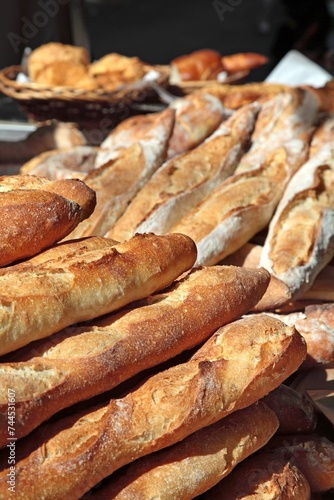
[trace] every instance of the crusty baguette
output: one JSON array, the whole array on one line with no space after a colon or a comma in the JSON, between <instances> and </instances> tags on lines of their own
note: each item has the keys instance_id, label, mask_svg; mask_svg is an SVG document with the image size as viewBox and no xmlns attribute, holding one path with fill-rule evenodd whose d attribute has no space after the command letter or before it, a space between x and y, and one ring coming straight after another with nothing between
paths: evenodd
<instances>
[{"instance_id":1,"label":"crusty baguette","mask_svg":"<svg viewBox=\"0 0 334 500\"><path fill-rule=\"evenodd\" d=\"M115 223L125 210L127 206L136 194L165 160L168 142L174 123L174 112L170 109L166 109L160 116L160 120L156 125L155 130L146 141L137 142L121 151L117 158L92 171L84 178L84 182L96 192L96 207L92 216L77 227L70 235L69 239L88 236L103 236Z\"/></svg>"},{"instance_id":2,"label":"crusty baguette","mask_svg":"<svg viewBox=\"0 0 334 500\"><path fill-rule=\"evenodd\" d=\"M261 165L265 158L270 152L294 138L298 138L309 141L311 132L318 115L318 109L316 101L313 96L306 92L299 89L290 89L290 91L279 94L274 98L262 104L261 110L258 116L252 138L252 145L248 152L245 154L240 162L236 171L238 173L256 168Z\"/></svg>"},{"instance_id":3,"label":"crusty baguette","mask_svg":"<svg viewBox=\"0 0 334 500\"><path fill-rule=\"evenodd\" d=\"M307 356L301 367L307 369L318 365L325 367L334 364L334 303L326 303L324 304L307 305L303 311L286 314L280 314L275 316L289 325L293 324L305 339L307 344Z\"/></svg>"},{"instance_id":4,"label":"crusty baguette","mask_svg":"<svg viewBox=\"0 0 334 500\"><path fill-rule=\"evenodd\" d=\"M83 180L87 173L93 170L98 149L97 147L85 145L82 145L71 148L58 150L52 150L39 154L24 164L20 169L20 174L25 174L41 176L45 177L51 180L57 180L67 178L74 178Z\"/></svg>"},{"instance_id":5,"label":"crusty baguette","mask_svg":"<svg viewBox=\"0 0 334 500\"><path fill-rule=\"evenodd\" d=\"M250 52L242 52L238 53L227 55L222 56L222 63L225 71L226 71L230 74L237 73L241 71L247 71L251 70L268 63L269 61L267 56L258 53Z\"/></svg>"},{"instance_id":6,"label":"crusty baguette","mask_svg":"<svg viewBox=\"0 0 334 500\"><path fill-rule=\"evenodd\" d=\"M5 354L37 339L46 337L67 326L111 312L135 300L146 297L155 291L168 285L183 272L191 268L196 258L196 248L193 241L185 235L173 235L159 236L148 234L135 236L128 242L114 246L79 252L57 260L49 261L22 270L8 269L0 275L0 303L1 325L0 335L1 341L0 355Z\"/></svg>"},{"instance_id":7,"label":"crusty baguette","mask_svg":"<svg viewBox=\"0 0 334 500\"><path fill-rule=\"evenodd\" d=\"M208 268L195 269L182 280L177 282L165 293L154 295L131 308L93 321L87 326L67 328L49 338L29 346L17 355L20 361L29 355L26 362L1 363L0 368L0 423L0 447L6 446L7 387L16 392L16 437L19 438L27 434L40 423L67 406L109 390L143 370L156 365L208 339L216 329L248 312L263 294L269 280L269 274L263 270L250 270L239 268L213 266Z\"/></svg>"},{"instance_id":8,"label":"crusty baguette","mask_svg":"<svg viewBox=\"0 0 334 500\"><path fill-rule=\"evenodd\" d=\"M167 159L171 158L176 155L187 151L197 146L213 133L224 119L229 115L229 111L225 108L217 98L204 92L195 92L191 94L177 99L171 103L169 107L175 111L175 123L173 131L169 141L167 155Z\"/></svg>"},{"instance_id":9,"label":"crusty baguette","mask_svg":"<svg viewBox=\"0 0 334 500\"><path fill-rule=\"evenodd\" d=\"M317 415L314 407L308 398L303 394L296 391L290 387L284 384L282 384L264 397L263 400L270 409L274 411L278 418L279 422L278 434L286 434L309 433L314 432L317 421ZM296 327L300 334L301 332Z\"/></svg>"},{"instance_id":10,"label":"crusty baguette","mask_svg":"<svg viewBox=\"0 0 334 500\"><path fill-rule=\"evenodd\" d=\"M304 474L310 486L312 492L325 492L334 488L334 442L330 441L327 437L316 434L305 434L307 435L274 436L263 449L275 455L275 457L280 457L294 465Z\"/></svg>"},{"instance_id":11,"label":"crusty baguette","mask_svg":"<svg viewBox=\"0 0 334 500\"><path fill-rule=\"evenodd\" d=\"M299 500L311 500L311 492L309 484L307 480L300 470L294 465L280 457L276 457L261 450L253 455L252 455L242 462L225 478L203 496L203 500L290 500L294 499Z\"/></svg>"},{"instance_id":12,"label":"crusty baguette","mask_svg":"<svg viewBox=\"0 0 334 500\"><path fill-rule=\"evenodd\" d=\"M334 160L331 145L323 147L317 154L313 156L299 169L290 182L270 223L268 234L261 254L260 265L266 268L275 276L286 284L290 290L293 299L300 298L311 286L318 273L327 265L334 255Z\"/></svg>"},{"instance_id":13,"label":"crusty baguette","mask_svg":"<svg viewBox=\"0 0 334 500\"><path fill-rule=\"evenodd\" d=\"M120 477L116 479L111 478L101 488L91 492L89 498L93 500L137 500L141 499L152 500L156 498L168 500L182 499L189 500L208 490L224 477L228 475L237 464L256 451L266 443L274 433L278 424L274 413L269 410L264 403L258 402L247 408L237 411L214 424L198 431L173 446L142 458L130 465Z\"/></svg>"},{"instance_id":14,"label":"crusty baguette","mask_svg":"<svg viewBox=\"0 0 334 500\"><path fill-rule=\"evenodd\" d=\"M211 265L215 264L244 245L254 235L267 226L277 206L286 185L299 167L308 149L305 141L295 139L270 153L260 167L234 175L224 181L169 230L173 232L181 232L190 236L196 243L198 251L197 265ZM300 154L295 154L297 149Z\"/></svg>"},{"instance_id":15,"label":"crusty baguette","mask_svg":"<svg viewBox=\"0 0 334 500\"><path fill-rule=\"evenodd\" d=\"M38 429L38 436L30 435L20 444L15 469L16 498L28 500L41 497L54 500L66 498L77 499L112 472L140 457L176 443L194 432L217 421L235 411L249 406L279 385L298 368L306 353L305 342L297 331L266 315L241 319L220 328L187 362L157 373L122 398L111 400L108 405L80 416L72 416L48 425L45 429ZM8 468L0 473L0 495L6 494ZM30 445L37 446L31 453Z\"/></svg>"},{"instance_id":16,"label":"crusty baguette","mask_svg":"<svg viewBox=\"0 0 334 500\"><path fill-rule=\"evenodd\" d=\"M50 264L53 261L58 261L58 265L61 265L68 258L72 259L76 254L80 254L92 250L105 249L114 246L119 242L108 238L100 237L89 237L61 242L60 242L27 259L22 260L10 266L10 269L6 268L0 268L0 276L8 272L19 271L21 272L25 270L31 271L31 266L37 266L40 264L46 263Z\"/></svg>"},{"instance_id":17,"label":"crusty baguette","mask_svg":"<svg viewBox=\"0 0 334 500\"><path fill-rule=\"evenodd\" d=\"M166 111L151 113L140 115L135 115L124 120L112 130L100 145L95 161L94 168L99 168L120 155L121 151L131 146L136 143L140 143L144 148L150 146L152 139L156 141L161 129L160 120L165 121ZM166 112L172 116L176 113L174 110Z\"/></svg>"},{"instance_id":18,"label":"crusty baguette","mask_svg":"<svg viewBox=\"0 0 334 500\"><path fill-rule=\"evenodd\" d=\"M122 241L129 238L136 232L144 232L151 231L157 234L165 234L174 225L193 207L219 184L233 173L242 155L248 146L259 108L255 103L237 111L228 119L222 123L210 137L196 148L169 160L160 168L137 194L125 212L107 234L107 236Z\"/></svg>"},{"instance_id":19,"label":"crusty baguette","mask_svg":"<svg viewBox=\"0 0 334 500\"><path fill-rule=\"evenodd\" d=\"M0 216L2 224L0 242L0 266L4 266L20 259L34 255L65 237L82 221L91 215L95 207L96 201L95 192L80 180L71 179L54 182L44 178L27 175L0 176Z\"/></svg>"}]
</instances>

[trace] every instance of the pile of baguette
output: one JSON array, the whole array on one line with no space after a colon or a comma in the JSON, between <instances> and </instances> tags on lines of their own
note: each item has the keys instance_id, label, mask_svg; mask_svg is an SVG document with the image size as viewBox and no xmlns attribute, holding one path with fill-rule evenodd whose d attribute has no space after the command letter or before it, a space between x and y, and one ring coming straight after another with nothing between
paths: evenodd
<instances>
[{"instance_id":1,"label":"pile of baguette","mask_svg":"<svg viewBox=\"0 0 334 500\"><path fill-rule=\"evenodd\" d=\"M92 156L83 169L75 150L80 146L39 155L23 165L18 175L0 177L0 212L3 223L0 245L0 498L37 499L235 499L247 498L308 499L330 493L334 487L334 439L325 419L306 396L291 387L292 379L315 366L324 370L334 363L333 259L334 255L334 156L331 144L334 132L334 117L321 108L319 99L310 90L257 84L252 87L215 86L176 99L163 111L129 118L113 129L100 146L91 148Z\"/></svg>"}]
</instances>

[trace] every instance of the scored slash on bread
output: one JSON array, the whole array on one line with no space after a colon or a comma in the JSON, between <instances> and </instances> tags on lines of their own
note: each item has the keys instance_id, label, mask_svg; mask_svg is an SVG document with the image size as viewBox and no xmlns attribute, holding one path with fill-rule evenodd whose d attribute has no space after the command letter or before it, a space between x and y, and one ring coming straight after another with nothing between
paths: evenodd
<instances>
[{"instance_id":1,"label":"scored slash on bread","mask_svg":"<svg viewBox=\"0 0 334 500\"><path fill-rule=\"evenodd\" d=\"M103 236L115 223L124 212L130 202L136 194L165 160L168 142L174 123L174 112L170 109L166 109L160 114L153 132L144 140L139 141L122 150L117 158L92 171L84 178L84 182L96 192L96 206L94 212L90 218L79 226L69 235L68 239L79 238L89 236Z\"/></svg>"},{"instance_id":2,"label":"scored slash on bread","mask_svg":"<svg viewBox=\"0 0 334 500\"><path fill-rule=\"evenodd\" d=\"M298 170L289 183L270 223L268 232L261 255L260 265L266 268L276 277L285 283L289 289L293 299L300 298L311 286L315 278L334 256L334 160L332 148L330 144L323 147L314 155Z\"/></svg>"},{"instance_id":3,"label":"scored slash on bread","mask_svg":"<svg viewBox=\"0 0 334 500\"><path fill-rule=\"evenodd\" d=\"M188 234L196 242L198 253L196 265L211 265L215 264L244 245L253 236L268 225L279 202L285 187L293 175L301 165L308 153L308 147L305 141L295 139L279 147L268 154L260 166L243 172L234 174L219 185L181 219L170 231Z\"/></svg>"},{"instance_id":4,"label":"scored slash on bread","mask_svg":"<svg viewBox=\"0 0 334 500\"><path fill-rule=\"evenodd\" d=\"M59 181L51 181L45 178L27 175L0 176L0 215L2 223L0 242L0 266L5 266L15 261L34 255L66 237L80 222L87 218L93 213L96 203L95 192L80 180L70 179Z\"/></svg>"},{"instance_id":5,"label":"scored slash on bread","mask_svg":"<svg viewBox=\"0 0 334 500\"><path fill-rule=\"evenodd\" d=\"M264 293L269 281L269 273L263 270L251 270L229 266L194 269L181 280L176 282L163 293L157 293L117 313L93 320L86 326L67 328L42 341L36 342L13 354L11 362L0 364L0 387L11 386L16 395L16 438L26 435L39 424L63 408L111 389L143 370L163 362L186 350L190 349L206 340L221 326L236 319L250 310ZM0 399L0 422L7 417L7 399L4 393ZM6 446L6 425L0 425L0 447Z\"/></svg>"},{"instance_id":6,"label":"scored slash on bread","mask_svg":"<svg viewBox=\"0 0 334 500\"><path fill-rule=\"evenodd\" d=\"M233 173L243 153L248 147L259 107L256 102L236 112L219 126L213 134L197 147L165 162L133 199L124 213L106 235L121 241L130 237L136 232L154 231L157 235L166 233L193 207L219 184Z\"/></svg>"},{"instance_id":7,"label":"scored slash on bread","mask_svg":"<svg viewBox=\"0 0 334 500\"><path fill-rule=\"evenodd\" d=\"M1 321L0 338L1 342L0 355L10 352L40 338L44 338L70 325L106 314L124 306L132 301L140 299L170 284L173 280L192 267L196 259L196 246L190 238L184 235L173 235L157 236L153 234L135 236L127 242L104 248L78 252L59 259L16 269L7 268L0 272L0 313Z\"/></svg>"},{"instance_id":8,"label":"scored slash on bread","mask_svg":"<svg viewBox=\"0 0 334 500\"><path fill-rule=\"evenodd\" d=\"M206 491L231 472L235 466L264 445L274 433L277 427L277 419L264 403L255 403L247 408L237 411L214 424L198 431L189 436L179 443L138 460L132 464L117 478L110 477L101 487L90 492L89 499L94 500L129 500L137 498L160 498L163 491L165 498L175 499L179 498L186 499L194 498Z\"/></svg>"},{"instance_id":9,"label":"scored slash on bread","mask_svg":"<svg viewBox=\"0 0 334 500\"><path fill-rule=\"evenodd\" d=\"M15 467L15 479L17 498L28 500L38 498L42 495L44 499L79 498L102 479L121 467L143 456L176 443L202 428L214 423L232 413L251 405L279 385L299 367L306 354L306 343L297 331L266 315L259 315L255 318L245 317L220 328L188 361L155 374L121 398L110 400L108 405L93 411L59 420L38 431L37 439L29 443L29 437L34 440L33 435L27 437L27 450L22 440ZM7 491L7 468L0 473L0 495ZM35 449L29 454L28 450L32 444Z\"/></svg>"}]
</instances>

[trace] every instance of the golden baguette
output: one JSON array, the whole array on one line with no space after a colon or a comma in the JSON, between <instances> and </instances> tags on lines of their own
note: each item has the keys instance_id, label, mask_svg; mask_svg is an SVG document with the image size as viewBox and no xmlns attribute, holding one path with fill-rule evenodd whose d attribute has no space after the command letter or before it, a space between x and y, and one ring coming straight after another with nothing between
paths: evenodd
<instances>
[{"instance_id":1,"label":"golden baguette","mask_svg":"<svg viewBox=\"0 0 334 500\"><path fill-rule=\"evenodd\" d=\"M80 416L72 416L48 425L21 441L15 468L16 498L28 500L40 498L56 500L65 498L78 499L102 479L121 467L143 456L178 442L194 432L215 422L235 411L249 406L279 385L298 368L306 354L305 342L297 331L266 315L259 315L255 318L243 318L220 328L195 354L188 362L174 366L151 377L122 398L111 400L108 405ZM7 468L0 475L0 496L7 493Z\"/></svg>"},{"instance_id":2,"label":"golden baguette","mask_svg":"<svg viewBox=\"0 0 334 500\"><path fill-rule=\"evenodd\" d=\"M275 150L267 156L266 160L260 167L234 175L224 181L208 195L176 224L171 228L170 232L181 232L190 236L196 243L198 252L197 265L211 265L215 264L244 245L248 240L268 224L281 197L284 188L303 161L308 149L304 141L295 139ZM295 154L298 149L299 154Z\"/></svg>"},{"instance_id":3,"label":"golden baguette","mask_svg":"<svg viewBox=\"0 0 334 500\"><path fill-rule=\"evenodd\" d=\"M93 170L98 148L93 146L82 145L64 149L56 149L44 152L34 157L20 167L20 174L25 174L41 176L45 177L51 180L58 180L66 178L73 178L83 180L87 173Z\"/></svg>"},{"instance_id":4,"label":"golden baguette","mask_svg":"<svg viewBox=\"0 0 334 500\"><path fill-rule=\"evenodd\" d=\"M5 354L38 339L46 337L72 324L94 318L100 315L109 313L135 300L146 297L155 291L164 288L185 271L191 268L196 258L196 248L194 242L186 235L173 235L159 236L148 234L134 236L130 241L110 247L78 252L71 256L65 255L63 259L45 262L35 266L18 270L7 268L5 272L0 273L0 312L1 322L0 337L1 341L0 354Z\"/></svg>"},{"instance_id":5,"label":"golden baguette","mask_svg":"<svg viewBox=\"0 0 334 500\"><path fill-rule=\"evenodd\" d=\"M195 92L191 94L177 99L172 102L169 107L175 111L175 123L172 134L169 141L167 153L167 160L181 153L188 151L197 146L213 133L224 119L226 119L230 112L221 104L220 100L209 94Z\"/></svg>"},{"instance_id":6,"label":"golden baguette","mask_svg":"<svg viewBox=\"0 0 334 500\"><path fill-rule=\"evenodd\" d=\"M313 96L301 89L291 88L290 90L277 95L276 97L262 104L261 110L258 116L252 138L252 145L248 152L244 155L239 164L236 172L239 173L259 167L269 153L293 139L299 138L309 142L313 127L318 115L318 110L317 103Z\"/></svg>"},{"instance_id":7,"label":"golden baguette","mask_svg":"<svg viewBox=\"0 0 334 500\"><path fill-rule=\"evenodd\" d=\"M331 145L326 145L305 163L292 178L284 194L270 223L268 232L261 255L260 265L268 269L270 273L285 283L289 289L293 299L301 298L310 287L319 273L330 261L334 255L334 156Z\"/></svg>"},{"instance_id":8,"label":"golden baguette","mask_svg":"<svg viewBox=\"0 0 334 500\"><path fill-rule=\"evenodd\" d=\"M32 256L67 236L79 223L90 216L95 208L96 201L95 192L80 180L69 179L60 181L50 181L49 179L26 175L0 176L0 216L2 224L0 242L0 266L5 266L15 261Z\"/></svg>"},{"instance_id":9,"label":"golden baguette","mask_svg":"<svg viewBox=\"0 0 334 500\"><path fill-rule=\"evenodd\" d=\"M142 115L136 115L123 120L120 124L113 128L106 138L101 143L95 160L94 169L98 168L117 158L123 150L137 143L138 143L145 149L152 147L152 140L157 140L161 132L161 126L160 122L165 120L166 112L162 112L150 113ZM167 111L171 117L175 118L175 110ZM174 128L174 123L172 123L173 128L170 132L172 135Z\"/></svg>"},{"instance_id":10,"label":"golden baguette","mask_svg":"<svg viewBox=\"0 0 334 500\"><path fill-rule=\"evenodd\" d=\"M191 151L179 155L164 163L146 184L137 194L124 213L106 235L121 241L127 239L137 232L144 232L151 231L157 234L164 234L203 198L225 179L229 177L234 172L241 157L248 145L259 108L255 103L236 112L219 126L217 130L205 141Z\"/></svg>"},{"instance_id":11,"label":"golden baguette","mask_svg":"<svg viewBox=\"0 0 334 500\"><path fill-rule=\"evenodd\" d=\"M174 112L169 108L160 113L160 118L156 125L155 130L146 141L137 142L122 150L117 158L110 161L89 173L84 179L85 183L96 192L96 207L92 216L81 224L69 235L68 239L89 236L103 236L115 223L125 210L127 206L136 194L165 160L168 142L174 123Z\"/></svg>"},{"instance_id":12,"label":"golden baguette","mask_svg":"<svg viewBox=\"0 0 334 500\"><path fill-rule=\"evenodd\" d=\"M133 500L158 498L168 500L182 499L189 500L208 490L232 471L235 466L264 445L274 433L278 424L275 414L269 410L264 403L258 402L244 409L237 411L214 424L197 431L173 446L159 451L142 458L130 465L118 479L111 477L102 487L90 493L89 498L93 500Z\"/></svg>"},{"instance_id":13,"label":"golden baguette","mask_svg":"<svg viewBox=\"0 0 334 500\"><path fill-rule=\"evenodd\" d=\"M87 326L67 328L49 338L29 346L13 358L22 362L0 363L0 423L0 447L6 446L7 389L15 390L16 400L16 437L19 438L27 434L39 424L60 410L82 400L87 399L110 389L143 370L156 365L206 340L216 329L248 312L264 293L269 280L267 271L215 266L210 268L195 269L182 280L175 283L164 293L156 294L128 309L93 321Z\"/></svg>"},{"instance_id":14,"label":"golden baguette","mask_svg":"<svg viewBox=\"0 0 334 500\"><path fill-rule=\"evenodd\" d=\"M299 469L288 461L281 457L276 457L261 450L242 462L226 477L213 488L203 495L203 500L267 500L290 500L295 498L297 500L311 500L311 490L308 481Z\"/></svg>"}]
</instances>

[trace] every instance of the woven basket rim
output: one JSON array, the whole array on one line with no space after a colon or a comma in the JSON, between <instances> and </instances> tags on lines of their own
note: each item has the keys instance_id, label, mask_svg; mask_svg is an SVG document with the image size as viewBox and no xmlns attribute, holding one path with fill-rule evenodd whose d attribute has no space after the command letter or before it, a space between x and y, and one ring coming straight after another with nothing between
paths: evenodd
<instances>
[{"instance_id":1,"label":"woven basket rim","mask_svg":"<svg viewBox=\"0 0 334 500\"><path fill-rule=\"evenodd\" d=\"M121 86L113 91L106 91L102 89L88 90L84 89L61 86L50 87L32 82L20 82L16 81L17 75L23 71L22 66L15 65L7 67L0 71L0 91L4 94L16 100L26 101L27 100L46 100L55 99L75 101L74 100L97 102L101 101L108 102L118 102L122 99L131 101L135 99L135 95L141 92L151 89L154 84L163 85L167 83L169 79L169 67L161 65L152 66L146 65L147 71L152 70L157 71L160 76L154 81L146 80L141 80L137 82Z\"/></svg>"}]
</instances>

